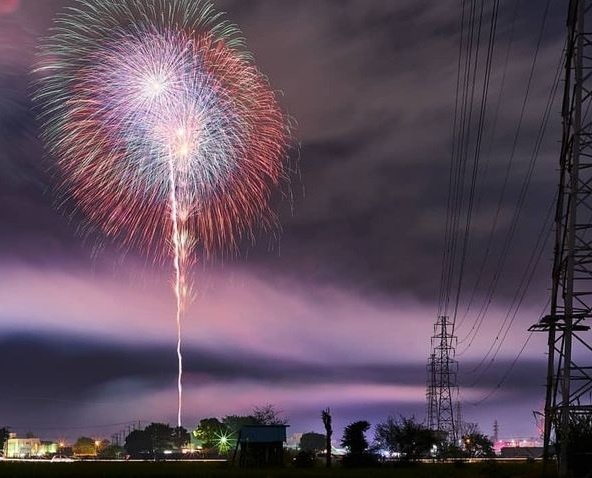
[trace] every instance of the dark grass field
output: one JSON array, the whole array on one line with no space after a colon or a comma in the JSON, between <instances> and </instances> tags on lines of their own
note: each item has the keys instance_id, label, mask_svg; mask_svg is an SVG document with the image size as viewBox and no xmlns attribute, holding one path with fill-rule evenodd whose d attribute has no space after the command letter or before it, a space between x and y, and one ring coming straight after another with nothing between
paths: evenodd
<instances>
[{"instance_id":1,"label":"dark grass field","mask_svg":"<svg viewBox=\"0 0 592 478\"><path fill-rule=\"evenodd\" d=\"M320 466L306 469L284 468L249 470L231 468L226 465L185 462L104 462L47 463L0 462L0 477L5 478L40 477L159 477L226 478L242 477L251 478L292 478L301 477L320 478L324 477L379 478L385 477L412 478L553 478L557 476L553 470L543 471L542 463L506 463L420 464L412 466L386 467L370 469L347 469L336 467L328 470Z\"/></svg>"}]
</instances>

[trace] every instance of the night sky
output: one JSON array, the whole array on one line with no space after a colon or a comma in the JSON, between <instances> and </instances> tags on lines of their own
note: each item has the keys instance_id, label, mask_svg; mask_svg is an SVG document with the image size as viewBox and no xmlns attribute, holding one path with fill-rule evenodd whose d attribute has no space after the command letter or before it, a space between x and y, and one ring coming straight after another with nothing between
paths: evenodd
<instances>
[{"instance_id":1,"label":"night sky","mask_svg":"<svg viewBox=\"0 0 592 478\"><path fill-rule=\"evenodd\" d=\"M280 239L261 235L254 247L246 243L235 257L221 256L195 267L194 276L196 294L184 325L185 376L184 425L190 429L203 417L248 413L255 406L271 402L289 418L290 432L323 431L320 410L330 406L337 430L352 420L367 419L373 424L389 415L425 416L426 363L438 305L457 73L461 3L457 0L219 0L214 3L242 28L249 47L295 124L291 160L300 170L290 179L294 200L276 200L282 226ZM112 435L127 421L176 421L176 333L170 263L156 263L134 250L124 252L99 232L83 234L83 217L58 209L51 159L44 155L29 94L35 47L67 0L0 0L0 423L20 433L33 431L47 438ZM520 133L515 135L547 2L523 0L515 13L515 1L501 1L477 190L459 317L467 316L458 330L464 419L478 422L487 435L497 418L502 437L538 435L532 411L541 409L544 396L546 336L534 335L502 385L492 394L513 362L545 305L550 284L551 242L547 243L517 313L509 309L538 238L555 192L560 134L560 90L554 102L513 240L481 327L473 326L487 294L514 213L562 51L565 20L565 2L550 1ZM498 221L481 279L477 280L515 138L514 158ZM494 361L473 371L493 344L497 348L512 316L511 326Z\"/></svg>"}]
</instances>

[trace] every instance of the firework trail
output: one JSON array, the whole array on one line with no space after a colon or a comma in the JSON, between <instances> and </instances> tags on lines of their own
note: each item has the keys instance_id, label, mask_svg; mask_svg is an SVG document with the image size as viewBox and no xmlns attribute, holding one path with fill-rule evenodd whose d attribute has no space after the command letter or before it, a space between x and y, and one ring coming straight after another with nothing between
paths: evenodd
<instances>
[{"instance_id":1,"label":"firework trail","mask_svg":"<svg viewBox=\"0 0 592 478\"><path fill-rule=\"evenodd\" d=\"M255 228L273 229L277 219L269 207L270 194L286 177L286 149L289 137L288 124L265 77L257 69L236 28L215 12L208 0L78 0L75 5L56 19L53 34L42 43L38 62L35 99L41 110L42 136L58 167L62 195L73 198L91 224L98 224L108 236L118 239L123 246L139 248L157 259L172 255L176 304L178 375L178 425L181 426L182 380L181 325L191 292L189 276L197 251L208 257L216 250L235 249L243 238L253 239Z\"/></svg>"}]
</instances>

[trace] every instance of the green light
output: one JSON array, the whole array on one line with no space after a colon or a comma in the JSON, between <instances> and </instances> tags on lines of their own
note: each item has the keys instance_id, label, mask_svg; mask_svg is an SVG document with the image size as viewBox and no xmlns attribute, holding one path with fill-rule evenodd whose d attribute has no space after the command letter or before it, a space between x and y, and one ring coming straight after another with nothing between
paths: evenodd
<instances>
[{"instance_id":1,"label":"green light","mask_svg":"<svg viewBox=\"0 0 592 478\"><path fill-rule=\"evenodd\" d=\"M216 433L216 442L215 442L219 452L223 454L231 450L234 444L230 442L232 439L230 435L224 432Z\"/></svg>"}]
</instances>

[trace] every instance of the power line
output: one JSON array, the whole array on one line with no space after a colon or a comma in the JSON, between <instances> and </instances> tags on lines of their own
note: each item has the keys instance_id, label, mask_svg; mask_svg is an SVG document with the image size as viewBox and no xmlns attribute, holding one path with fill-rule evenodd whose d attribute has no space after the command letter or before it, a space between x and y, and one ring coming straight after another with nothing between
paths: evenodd
<instances>
[{"instance_id":1,"label":"power line","mask_svg":"<svg viewBox=\"0 0 592 478\"><path fill-rule=\"evenodd\" d=\"M462 353L469 349L480 329L490 305L493 296L495 292L511 246L529 187L532 174L538 158L538 154L554 99L559 76L556 74L556 80L552 86L535 145L521 189L517 206L512 217L509 229L504 241L501 254L480 309L468 333L458 342L461 344L470 338L470 343ZM515 133L510 157L506 168L505 175L493 223L488 240L487 251L491 246L493 236L501 214L502 205L509 179L512 164L514 160L531 89L538 56L548 15L550 0L547 0L540 28L536 47L530 71L525 94L522 104L518 125Z\"/></svg>"},{"instance_id":2,"label":"power line","mask_svg":"<svg viewBox=\"0 0 592 478\"><path fill-rule=\"evenodd\" d=\"M481 88L480 105L476 118L476 138L470 173L468 175L469 152L474 124L478 71L480 63L481 40L485 11L483 1L478 12L476 1L472 1L469 8L464 0L461 21L461 39L459 43L459 60L457 64L457 80L455 96L455 110L452 134L453 138L449 172L450 176L447 204L445 243L443 256L438 311L438 315L447 315L452 293L453 283L456 293L454 299L454 310L458 309L459 292L462 286L472 219L487 107L499 8L499 0L494 0L491 14L484 73Z\"/></svg>"},{"instance_id":3,"label":"power line","mask_svg":"<svg viewBox=\"0 0 592 478\"><path fill-rule=\"evenodd\" d=\"M495 352L486 366L470 386L474 386L484 375L489 369L494 362L516 318L540 262L541 257L545 250L550 236L553 229L550 223L553 216L555 198L553 198L542 228L523 274L519 285L504 319L498 331L487 352L484 356L481 361L470 373L475 373L485 362L495 347ZM498 339L501 335L501 340Z\"/></svg>"},{"instance_id":4,"label":"power line","mask_svg":"<svg viewBox=\"0 0 592 478\"><path fill-rule=\"evenodd\" d=\"M508 234L505 239L502 251L504 253L501 259L505 262L507 254L509 251L527 193L533 171L538 159L548 122L556 96L561 74L561 67L564 57L563 52L558 65L553 84L550 90L543 116L537 135L529 163L526 175L522 185L518 201L517 207L514 213ZM491 300L490 295L486 306L477 317L479 320L459 343L464 343L470 336L470 340L466 348L459 352L459 356L463 354L470 348L478 333L489 307ZM546 218L543 222L543 228L538 236L537 243L538 244L547 227L545 224L550 220L553 203L551 203ZM514 295L512 305L517 299L524 279L524 275L519 286ZM496 270L494 277L496 287L502 270ZM536 246L532 252L528 263L530 264L533 259L536 250Z\"/></svg>"},{"instance_id":5,"label":"power line","mask_svg":"<svg viewBox=\"0 0 592 478\"><path fill-rule=\"evenodd\" d=\"M505 91L506 76L511 51L514 40L515 25L518 14L519 7L521 0L516 0L511 23L508 43L506 48L505 59L502 74L500 89L497 98L492 127L492 131L488 148L488 152L485 159L484 168L484 173L487 170L492 151L497 129L497 124L502 102L502 98ZM484 256L479 269L476 281L475 282L464 314L457 327L461 327L468 314L480 284L490 250L490 243L485 250ZM481 188L477 200L477 212L481 203Z\"/></svg>"},{"instance_id":6,"label":"power line","mask_svg":"<svg viewBox=\"0 0 592 478\"><path fill-rule=\"evenodd\" d=\"M478 406L488 400L499 391L505 382L511 374L526 348L531 339L534 332L530 332L526 338L524 342L519 351L496 385L486 394L483 397L476 401L471 401L463 398L463 402L470 404L474 406ZM542 310L540 317L542 318L549 305L549 300L548 300Z\"/></svg>"},{"instance_id":7,"label":"power line","mask_svg":"<svg viewBox=\"0 0 592 478\"><path fill-rule=\"evenodd\" d=\"M442 264L438 317L432 342L432 351L428 365L428 421L431 427L446 432L449 439L455 441L458 427L454 403L458 396L452 392L457 387L454 354L454 325L464 273L480 159L496 33L499 4L499 0L495 0L491 14L490 25L477 126L477 131L468 194L468 206L464 208L465 194L473 118L481 44L481 35L484 17L484 2L481 2L477 24L477 2L473 0L469 9L468 32L465 40L465 16L467 12L467 2L463 2L455 103L455 114L453 126L453 143L450 164L450 177L447 204L445 243ZM456 278L457 282L453 320L449 321L447 313L452 290L452 285ZM465 221L459 261L457 252L461 231L461 219ZM461 70L464 77L461 82ZM456 275L457 261L459 268Z\"/></svg>"},{"instance_id":8,"label":"power line","mask_svg":"<svg viewBox=\"0 0 592 478\"><path fill-rule=\"evenodd\" d=\"M474 198L481 153L482 136L484 128L488 94L496 35L499 1L496 0L493 7L486 60L485 71L482 90L479 118L479 122L477 128L477 138L475 144L475 148L472 175L467 209L462 251L461 253L460 266L453 318L453 335L454 333L463 281L472 220ZM468 149L470 137L467 134L466 143L466 149ZM475 69L477 66L477 58L475 64Z\"/></svg>"},{"instance_id":9,"label":"power line","mask_svg":"<svg viewBox=\"0 0 592 478\"><path fill-rule=\"evenodd\" d=\"M472 1L468 20L469 28L466 41L463 34L466 4L463 0L462 21L458 71L455 119L453 130L453 145L451 159L451 180L449 190L447 217L449 221L447 225L448 233L445 246L445 268L442 302L439 308L443 315L447 315L451 289L455 274L455 266L457 259L457 246L464 193L464 187L466 171L466 156L464 152L465 138L469 135L465 132L470 129L470 124L472 113L472 105L469 101L469 92L474 91L475 77L471 75L473 54L478 58L478 49L479 38L477 38L477 47L474 54L476 13L476 1ZM464 71L462 75L462 88L460 88L460 75L464 66ZM477 31L480 36L482 16L480 16L480 23ZM462 90L459 108L459 89Z\"/></svg>"}]
</instances>

